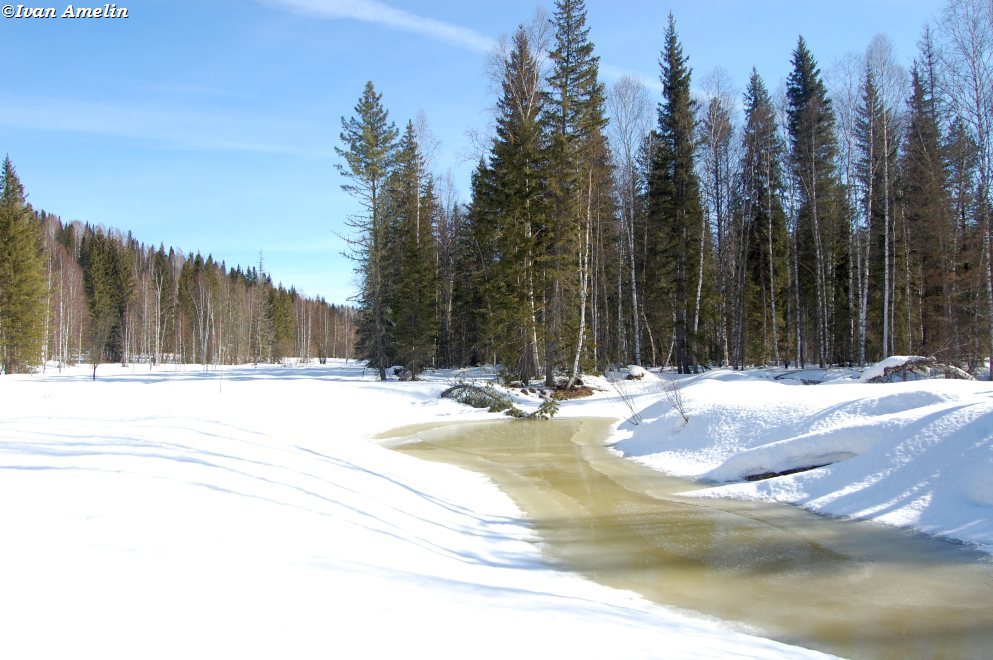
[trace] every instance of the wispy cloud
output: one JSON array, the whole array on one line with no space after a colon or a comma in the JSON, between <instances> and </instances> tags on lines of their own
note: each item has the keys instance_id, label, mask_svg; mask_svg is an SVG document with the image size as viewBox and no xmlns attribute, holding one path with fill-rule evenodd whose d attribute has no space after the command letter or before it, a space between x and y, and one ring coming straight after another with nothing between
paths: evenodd
<instances>
[{"instance_id":1,"label":"wispy cloud","mask_svg":"<svg viewBox=\"0 0 993 660\"><path fill-rule=\"evenodd\" d=\"M117 102L89 101L62 98L8 97L0 101L0 125L39 131L99 135L148 141L169 149L282 154L327 157L331 149L325 152L314 147L307 136L308 127L276 122L269 118L233 118L229 115L184 108L172 108L146 103L130 104Z\"/></svg>"},{"instance_id":2,"label":"wispy cloud","mask_svg":"<svg viewBox=\"0 0 993 660\"><path fill-rule=\"evenodd\" d=\"M256 0L267 5L281 8L305 15L328 19L350 19L377 24L396 29L420 34L447 42L466 49L478 52L488 52L495 47L496 41L490 37L468 28L398 9L378 0Z\"/></svg>"}]
</instances>

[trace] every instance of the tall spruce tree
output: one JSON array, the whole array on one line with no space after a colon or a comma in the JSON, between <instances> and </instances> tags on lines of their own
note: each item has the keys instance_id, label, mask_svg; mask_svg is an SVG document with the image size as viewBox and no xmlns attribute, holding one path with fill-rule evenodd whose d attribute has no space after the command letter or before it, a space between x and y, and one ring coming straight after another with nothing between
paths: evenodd
<instances>
[{"instance_id":1,"label":"tall spruce tree","mask_svg":"<svg viewBox=\"0 0 993 660\"><path fill-rule=\"evenodd\" d=\"M919 305L917 326L920 334L914 341L922 355L938 355L945 361L957 349L951 329L953 314L953 279L956 268L953 247L955 233L949 213L950 205L945 187L946 171L941 149L941 134L928 68L915 65L911 75L912 92L908 101L909 113L901 162L900 194L904 217L907 221L912 261L913 285Z\"/></svg>"},{"instance_id":2,"label":"tall spruce tree","mask_svg":"<svg viewBox=\"0 0 993 660\"><path fill-rule=\"evenodd\" d=\"M495 137L488 163L480 167L475 178L472 216L481 256L485 259L480 295L484 306L481 333L486 352L503 366L508 377L528 381L540 372L539 337L548 332L547 322L542 326L540 299L547 273L548 246L554 239L546 224L547 184L540 119L543 105L538 58L523 26L515 32L509 53L504 61ZM546 297L544 311L547 318L549 301Z\"/></svg>"},{"instance_id":3,"label":"tall spruce tree","mask_svg":"<svg viewBox=\"0 0 993 660\"><path fill-rule=\"evenodd\" d=\"M759 363L779 363L785 328L784 315L786 298L787 252L786 217L782 204L783 176L781 165L784 149L777 130L775 111L766 88L757 71L753 69L744 98L745 118L741 167L740 216L744 225L740 234L740 276L743 282L738 286L739 305L736 364L741 365L751 361Z\"/></svg>"},{"instance_id":4,"label":"tall spruce tree","mask_svg":"<svg viewBox=\"0 0 993 660\"><path fill-rule=\"evenodd\" d=\"M341 187L362 205L363 212L348 219L347 224L359 234L349 239L351 257L357 261L356 271L361 277L360 290L356 298L359 308L358 337L360 353L378 372L381 379L386 380L386 369L389 365L387 304L387 225L384 209L385 204L384 187L393 167L398 132L381 103L381 95L376 93L373 83L369 80L355 108L355 116L348 119L342 117L342 131L340 135L344 148L336 147L335 151L344 162L337 164L338 171L348 180Z\"/></svg>"},{"instance_id":5,"label":"tall spruce tree","mask_svg":"<svg viewBox=\"0 0 993 660\"><path fill-rule=\"evenodd\" d=\"M798 364L806 362L808 346L812 349L820 366L847 359L850 351L846 343L848 335L848 228L841 185L836 170L837 143L834 113L817 64L801 35L793 55L793 69L787 81L788 123L792 171L799 197L794 242L798 263L796 280L799 308L797 318Z\"/></svg>"},{"instance_id":6,"label":"tall spruce tree","mask_svg":"<svg viewBox=\"0 0 993 660\"><path fill-rule=\"evenodd\" d=\"M658 138L655 146L648 187L649 222L652 227L654 242L647 275L654 288L655 328L672 327L673 357L679 373L688 373L697 367L697 356L692 333L692 320L696 315L694 291L703 253L702 245L705 235L699 183L695 169L696 139L695 103L691 94L691 72L677 35L674 16L670 13L664 39L665 43L660 60L663 97L658 113Z\"/></svg>"},{"instance_id":7,"label":"tall spruce tree","mask_svg":"<svg viewBox=\"0 0 993 660\"><path fill-rule=\"evenodd\" d=\"M471 201L464 213L460 213L453 263L452 326L451 332L455 364L478 365L487 361L493 356L494 341L487 336L490 316L490 303L483 294L495 260L495 225L493 211L493 176L485 158L481 158L471 177Z\"/></svg>"},{"instance_id":8,"label":"tall spruce tree","mask_svg":"<svg viewBox=\"0 0 993 660\"><path fill-rule=\"evenodd\" d=\"M424 159L420 151L413 123L409 121L397 148L395 168L388 182L388 265L389 353L415 377L434 359L438 327L437 306L438 280L434 223L437 212L437 204L432 183L425 173Z\"/></svg>"},{"instance_id":9,"label":"tall spruce tree","mask_svg":"<svg viewBox=\"0 0 993 660\"><path fill-rule=\"evenodd\" d=\"M8 156L4 160L0 182L0 271L0 370L6 373L26 372L42 360L43 345L46 340L44 323L46 302L45 260L42 247L41 227L27 203L23 187Z\"/></svg>"},{"instance_id":10,"label":"tall spruce tree","mask_svg":"<svg viewBox=\"0 0 993 660\"><path fill-rule=\"evenodd\" d=\"M610 180L609 154L603 130L606 126L604 86L598 80L599 59L589 38L584 0L557 0L552 23L555 31L553 48L549 53L552 69L549 76L544 121L548 135L548 180L547 253L543 264L546 276L545 384L555 385L554 366L570 361L570 386L578 375L586 331L588 300L591 292L593 228L603 200L609 196Z\"/></svg>"}]
</instances>

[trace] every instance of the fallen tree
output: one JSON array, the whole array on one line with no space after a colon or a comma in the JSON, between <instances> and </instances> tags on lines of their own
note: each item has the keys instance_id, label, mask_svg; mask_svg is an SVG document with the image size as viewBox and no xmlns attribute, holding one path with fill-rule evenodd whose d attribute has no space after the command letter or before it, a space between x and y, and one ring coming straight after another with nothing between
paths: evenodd
<instances>
[{"instance_id":1,"label":"fallen tree","mask_svg":"<svg viewBox=\"0 0 993 660\"><path fill-rule=\"evenodd\" d=\"M510 399L489 386L482 387L464 383L460 383L442 391L441 398L448 398L476 408L484 408L491 412L501 412L512 417L522 419L550 419L558 412L558 402L553 399L546 399L535 411L528 413L515 406Z\"/></svg>"},{"instance_id":2,"label":"fallen tree","mask_svg":"<svg viewBox=\"0 0 993 660\"><path fill-rule=\"evenodd\" d=\"M918 356L891 356L867 369L863 374L861 380L868 383L886 383L913 380L939 378L953 379L974 380L972 376L963 370L955 366L938 363L934 357Z\"/></svg>"}]
</instances>

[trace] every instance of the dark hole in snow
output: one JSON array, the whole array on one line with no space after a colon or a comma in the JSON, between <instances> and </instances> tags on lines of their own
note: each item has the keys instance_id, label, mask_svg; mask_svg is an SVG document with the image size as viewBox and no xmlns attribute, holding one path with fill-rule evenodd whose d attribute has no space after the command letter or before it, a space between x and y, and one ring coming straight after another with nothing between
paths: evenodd
<instances>
[{"instance_id":1,"label":"dark hole in snow","mask_svg":"<svg viewBox=\"0 0 993 660\"><path fill-rule=\"evenodd\" d=\"M821 464L794 468L788 470L777 472L767 472L750 475L745 476L745 480L751 482L769 479L813 470L831 465L834 463L825 463Z\"/></svg>"}]
</instances>

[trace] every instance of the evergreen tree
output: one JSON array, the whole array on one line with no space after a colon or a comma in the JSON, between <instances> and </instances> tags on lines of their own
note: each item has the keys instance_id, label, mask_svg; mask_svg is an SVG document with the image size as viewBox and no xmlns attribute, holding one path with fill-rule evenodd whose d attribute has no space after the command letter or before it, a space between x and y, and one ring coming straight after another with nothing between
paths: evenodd
<instances>
[{"instance_id":1,"label":"evergreen tree","mask_svg":"<svg viewBox=\"0 0 993 660\"><path fill-rule=\"evenodd\" d=\"M24 372L41 362L45 338L44 324L46 301L45 259L42 250L41 227L25 200L24 189L8 156L3 163L0 186L0 370L6 373Z\"/></svg>"},{"instance_id":2,"label":"evergreen tree","mask_svg":"<svg viewBox=\"0 0 993 660\"><path fill-rule=\"evenodd\" d=\"M345 147L334 150L345 162L337 164L338 171L349 181L341 186L361 204L364 213L348 219L348 225L359 233L358 237L350 239L351 255L358 263L356 271L361 277L360 291L357 296L359 307L359 351L379 373L381 379L386 380L386 369L389 365L387 306L387 224L384 212L384 186L392 170L395 157L397 130L381 103L381 97L369 81L355 108L355 116L349 119L342 118L342 131L340 138Z\"/></svg>"},{"instance_id":3,"label":"evergreen tree","mask_svg":"<svg viewBox=\"0 0 993 660\"><path fill-rule=\"evenodd\" d=\"M439 323L437 315L437 295L439 287L434 230L434 220L438 211L433 184L425 174L424 159L419 149L413 123L409 121L397 149L395 168L388 185L389 207L389 282L388 290L390 327L389 353L415 377L434 359Z\"/></svg>"},{"instance_id":4,"label":"evergreen tree","mask_svg":"<svg viewBox=\"0 0 993 660\"><path fill-rule=\"evenodd\" d=\"M527 382L539 373L539 336L546 328L539 327L539 297L548 278L547 247L554 239L546 224L547 185L540 118L542 110L538 61L523 27L519 27L514 36L510 52L504 62L495 138L488 164L482 164L474 180L474 196L471 215L482 264L479 298L482 304L481 339L487 357L492 356L504 367L507 377ZM547 317L550 299L546 297L544 312Z\"/></svg>"},{"instance_id":5,"label":"evergreen tree","mask_svg":"<svg viewBox=\"0 0 993 660\"><path fill-rule=\"evenodd\" d=\"M821 366L848 358L848 260L849 240L843 193L836 171L837 142L833 109L818 67L801 36L793 55L793 69L787 81L788 123L792 171L799 197L794 242L798 264L795 280L800 307L797 313L798 363L802 365L806 359L807 346L811 345Z\"/></svg>"},{"instance_id":6,"label":"evergreen tree","mask_svg":"<svg viewBox=\"0 0 993 660\"><path fill-rule=\"evenodd\" d=\"M753 69L744 98L745 113L739 206L742 223L739 272L741 277L737 340L735 364L742 365L749 362L778 364L785 330L784 312L786 299L787 251L786 218L782 204L783 176L781 165L784 148L778 134L774 108L765 86L757 71Z\"/></svg>"},{"instance_id":7,"label":"evergreen tree","mask_svg":"<svg viewBox=\"0 0 993 660\"><path fill-rule=\"evenodd\" d=\"M549 76L543 121L548 135L548 203L546 256L543 262L546 280L545 384L555 385L554 366L570 360L571 384L578 375L586 330L588 300L593 282L593 238L597 217L611 187L609 157L603 130L606 126L604 86L598 80L599 59L589 38L584 0L557 0L552 23L555 30L554 47L549 54L552 70Z\"/></svg>"},{"instance_id":8,"label":"evergreen tree","mask_svg":"<svg viewBox=\"0 0 993 660\"><path fill-rule=\"evenodd\" d=\"M84 276L84 286L90 320L90 359L93 365L93 378L95 379L98 364L106 360L116 360L122 355L123 321L127 298L129 293L122 263L121 248L117 242L102 231L88 230L81 245L80 260Z\"/></svg>"},{"instance_id":9,"label":"evergreen tree","mask_svg":"<svg viewBox=\"0 0 993 660\"><path fill-rule=\"evenodd\" d=\"M564 252L566 269L572 276L575 304L568 306L573 310L562 327L567 331L561 341L569 350L569 387L574 383L585 363L606 366L605 350L611 342L611 282L616 281L619 258L617 225L610 152L604 131L607 125L605 87L599 80L599 58L595 54L586 21L585 1L563 0L557 4L553 23L555 27L555 47L549 55L554 67L549 78L550 95L549 115L557 121L557 129L552 129L552 199L562 201L571 188L574 201L559 207L574 214L571 229L573 250ZM571 172L559 177L571 161L573 166ZM563 146L555 159L557 142ZM561 179L566 185L556 184Z\"/></svg>"},{"instance_id":10,"label":"evergreen tree","mask_svg":"<svg viewBox=\"0 0 993 660\"><path fill-rule=\"evenodd\" d=\"M488 306L483 297L483 287L495 258L493 249L495 241L492 231L494 223L486 221L491 217L488 209L492 199L492 174L482 158L471 178L471 203L464 213L458 213L456 237L453 259L452 322L451 334L453 362L460 365L478 365L487 361L493 344L483 339L483 325L488 318Z\"/></svg>"},{"instance_id":11,"label":"evergreen tree","mask_svg":"<svg viewBox=\"0 0 993 660\"><path fill-rule=\"evenodd\" d=\"M958 349L952 330L954 311L953 279L957 269L954 253L955 228L951 222L949 199L945 188L946 172L941 147L941 136L932 84L927 67L914 66L911 77L912 91L908 102L909 113L901 165L901 200L911 242L910 252L914 262L912 267L916 299L920 301L917 345L923 355L937 355L945 359Z\"/></svg>"},{"instance_id":12,"label":"evergreen tree","mask_svg":"<svg viewBox=\"0 0 993 660\"><path fill-rule=\"evenodd\" d=\"M267 294L267 313L272 330L272 358L277 361L285 357L289 357L294 354L296 331L296 322L295 305L297 297L296 291L292 287L288 290L281 285L275 288L269 287Z\"/></svg>"},{"instance_id":13,"label":"evergreen tree","mask_svg":"<svg viewBox=\"0 0 993 660\"><path fill-rule=\"evenodd\" d=\"M679 373L687 373L696 368L698 358L694 347L693 320L697 315L695 291L705 249L706 231L701 203L700 188L695 168L696 140L695 104L691 95L691 72L677 35L674 17L669 13L660 64L663 99L658 112L658 137L650 174L648 192L649 216L654 242L648 274L649 282L654 281L655 327L672 326L674 358Z\"/></svg>"}]
</instances>

